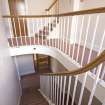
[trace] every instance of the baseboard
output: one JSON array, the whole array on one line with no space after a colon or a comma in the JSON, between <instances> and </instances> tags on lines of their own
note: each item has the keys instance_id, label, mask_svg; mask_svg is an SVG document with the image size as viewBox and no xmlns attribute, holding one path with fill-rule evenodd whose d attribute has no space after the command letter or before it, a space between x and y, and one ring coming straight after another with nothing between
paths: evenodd
<instances>
[{"instance_id":1,"label":"baseboard","mask_svg":"<svg viewBox=\"0 0 105 105\"><path fill-rule=\"evenodd\" d=\"M22 78L29 76L37 75L37 73L31 73L27 74L21 75L21 79Z\"/></svg>"},{"instance_id":2,"label":"baseboard","mask_svg":"<svg viewBox=\"0 0 105 105\"><path fill-rule=\"evenodd\" d=\"M18 101L17 105L20 105L21 98L21 94L18 99Z\"/></svg>"},{"instance_id":3,"label":"baseboard","mask_svg":"<svg viewBox=\"0 0 105 105\"><path fill-rule=\"evenodd\" d=\"M55 105L55 104L51 102L47 96L45 96L43 92L39 89L38 90L45 99L49 104L50 105Z\"/></svg>"}]
</instances>

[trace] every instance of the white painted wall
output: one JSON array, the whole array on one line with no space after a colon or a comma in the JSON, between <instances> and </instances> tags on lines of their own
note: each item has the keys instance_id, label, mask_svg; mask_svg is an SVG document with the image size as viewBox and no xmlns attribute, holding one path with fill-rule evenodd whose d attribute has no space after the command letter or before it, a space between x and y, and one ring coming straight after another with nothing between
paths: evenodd
<instances>
[{"instance_id":1,"label":"white painted wall","mask_svg":"<svg viewBox=\"0 0 105 105\"><path fill-rule=\"evenodd\" d=\"M56 59L51 57L51 68L52 72L62 72L67 69Z\"/></svg>"},{"instance_id":2,"label":"white painted wall","mask_svg":"<svg viewBox=\"0 0 105 105\"><path fill-rule=\"evenodd\" d=\"M46 9L51 5L54 0L25 0L26 6L26 10L28 15L41 15L46 13L45 10Z\"/></svg>"},{"instance_id":3,"label":"white painted wall","mask_svg":"<svg viewBox=\"0 0 105 105\"><path fill-rule=\"evenodd\" d=\"M2 7L2 15L10 15L9 7L8 2L8 0L1 0L2 5L1 9ZM7 37L11 37L10 30L12 33L12 27L9 27L9 24L10 19L4 19L5 30L7 34L6 35ZM11 24L11 21L10 23ZM12 26L13 25L11 25L11 26Z\"/></svg>"},{"instance_id":4,"label":"white painted wall","mask_svg":"<svg viewBox=\"0 0 105 105\"><path fill-rule=\"evenodd\" d=\"M80 9L80 10L93 8L104 7L105 5L105 0L100 1L102 0L84 0L84 2L80 2L80 7L79 5Z\"/></svg>"},{"instance_id":5,"label":"white painted wall","mask_svg":"<svg viewBox=\"0 0 105 105\"><path fill-rule=\"evenodd\" d=\"M33 60L33 55L19 55L21 56L17 56L13 57L16 58L16 63L18 68L19 74L20 76L30 74L35 73L34 65Z\"/></svg>"},{"instance_id":6,"label":"white painted wall","mask_svg":"<svg viewBox=\"0 0 105 105\"><path fill-rule=\"evenodd\" d=\"M60 13L62 13L69 12L73 10L73 2L75 1L71 0L60 0L59 3L59 7Z\"/></svg>"},{"instance_id":7,"label":"white painted wall","mask_svg":"<svg viewBox=\"0 0 105 105\"><path fill-rule=\"evenodd\" d=\"M10 15L9 5L8 4L8 0L1 0L2 4L2 12L3 10L2 14L5 15Z\"/></svg>"},{"instance_id":8,"label":"white painted wall","mask_svg":"<svg viewBox=\"0 0 105 105\"><path fill-rule=\"evenodd\" d=\"M21 95L20 91L20 87L18 74L16 70L15 64L13 62L12 57L11 59L8 45L7 40L5 36L6 34L4 30L4 27L2 22L1 13L1 9L2 5L1 0L0 1L0 34L1 32L0 37L0 105L19 105L20 93Z\"/></svg>"}]
</instances>

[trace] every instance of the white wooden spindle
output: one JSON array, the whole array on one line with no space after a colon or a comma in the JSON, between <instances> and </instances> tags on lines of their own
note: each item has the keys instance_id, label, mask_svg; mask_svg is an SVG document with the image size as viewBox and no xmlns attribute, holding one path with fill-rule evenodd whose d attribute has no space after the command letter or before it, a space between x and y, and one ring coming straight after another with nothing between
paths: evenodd
<instances>
[{"instance_id":1,"label":"white wooden spindle","mask_svg":"<svg viewBox=\"0 0 105 105\"><path fill-rule=\"evenodd\" d=\"M68 87L67 96L66 105L68 105L69 102L70 92L71 80L71 76L69 76L69 80Z\"/></svg>"},{"instance_id":2,"label":"white wooden spindle","mask_svg":"<svg viewBox=\"0 0 105 105\"><path fill-rule=\"evenodd\" d=\"M54 36L52 42L52 47L54 47ZM51 20L52 28L53 30L53 16L52 18L52 22Z\"/></svg>"},{"instance_id":3,"label":"white wooden spindle","mask_svg":"<svg viewBox=\"0 0 105 105\"><path fill-rule=\"evenodd\" d=\"M27 18L28 24L28 33L29 45L31 45L31 31L30 27L31 19L29 18Z\"/></svg>"},{"instance_id":4,"label":"white wooden spindle","mask_svg":"<svg viewBox=\"0 0 105 105\"><path fill-rule=\"evenodd\" d=\"M78 74L75 78L74 88L73 92L72 101L71 105L74 105L75 96L76 92L76 90L78 79Z\"/></svg>"},{"instance_id":5,"label":"white wooden spindle","mask_svg":"<svg viewBox=\"0 0 105 105\"><path fill-rule=\"evenodd\" d=\"M39 33L40 23L39 25L40 22L38 18L37 21L37 34L38 46L39 44Z\"/></svg>"},{"instance_id":6,"label":"white wooden spindle","mask_svg":"<svg viewBox=\"0 0 105 105\"><path fill-rule=\"evenodd\" d=\"M24 32L25 43L27 46L27 36L26 29L27 31L26 27L26 25L25 21L26 23L26 18L23 18L23 20Z\"/></svg>"},{"instance_id":7,"label":"white wooden spindle","mask_svg":"<svg viewBox=\"0 0 105 105\"><path fill-rule=\"evenodd\" d=\"M49 94L50 96L49 92L50 92L49 88L50 90L49 80L49 76L46 76L47 85L46 86L46 93L48 98L50 99Z\"/></svg>"},{"instance_id":8,"label":"white wooden spindle","mask_svg":"<svg viewBox=\"0 0 105 105\"><path fill-rule=\"evenodd\" d=\"M48 84L47 82L48 90L47 91L48 95L48 99L51 100L51 76L48 76ZM47 88L47 87L46 86L46 88Z\"/></svg>"},{"instance_id":9,"label":"white wooden spindle","mask_svg":"<svg viewBox=\"0 0 105 105\"><path fill-rule=\"evenodd\" d=\"M41 17L40 22L40 23L41 29L40 27L41 33L41 43L43 46L43 19Z\"/></svg>"},{"instance_id":10,"label":"white wooden spindle","mask_svg":"<svg viewBox=\"0 0 105 105\"><path fill-rule=\"evenodd\" d=\"M64 31L65 35L65 45L64 48L65 46L64 51L66 54L67 48L67 44L68 34L69 26L68 22L69 24L68 20L68 16L66 17L65 18L65 33Z\"/></svg>"},{"instance_id":11,"label":"white wooden spindle","mask_svg":"<svg viewBox=\"0 0 105 105\"><path fill-rule=\"evenodd\" d=\"M65 29L66 25L65 27L66 21L66 17L63 17L63 43L62 48L63 46L63 52L65 52L64 49L65 51L65 47L64 44L65 46L65 42L66 30L65 32L66 28Z\"/></svg>"},{"instance_id":12,"label":"white wooden spindle","mask_svg":"<svg viewBox=\"0 0 105 105\"><path fill-rule=\"evenodd\" d=\"M88 105L91 105L93 98L97 85L98 81L99 81L99 77L101 72L102 65L101 63L98 67L96 75L94 80L93 87L91 91L90 97L89 98Z\"/></svg>"},{"instance_id":13,"label":"white wooden spindle","mask_svg":"<svg viewBox=\"0 0 105 105\"><path fill-rule=\"evenodd\" d=\"M65 53L67 53L68 49L67 51L68 41L69 34L69 30L70 26L69 28L70 24L70 20L68 15L67 20L67 24L66 31L67 31L66 35L67 33L66 38L66 44Z\"/></svg>"},{"instance_id":14,"label":"white wooden spindle","mask_svg":"<svg viewBox=\"0 0 105 105\"><path fill-rule=\"evenodd\" d=\"M17 48L19 46L18 41L17 37L18 39L17 34L16 27L15 18L13 18L13 22L14 32L16 39Z\"/></svg>"},{"instance_id":15,"label":"white wooden spindle","mask_svg":"<svg viewBox=\"0 0 105 105\"><path fill-rule=\"evenodd\" d=\"M71 37L71 34L70 33L72 33L71 30L72 32L71 27L70 29L69 34L69 52L68 50L69 54L68 53L69 57L71 53L71 39L70 41ZM70 22L70 28L71 26L72 24L71 25L72 21L71 23L72 17L69 17Z\"/></svg>"},{"instance_id":16,"label":"white wooden spindle","mask_svg":"<svg viewBox=\"0 0 105 105\"><path fill-rule=\"evenodd\" d=\"M63 18L61 18L61 25L60 30L61 34L60 32L61 37L60 42L60 50L62 50L62 42L63 30Z\"/></svg>"},{"instance_id":17,"label":"white wooden spindle","mask_svg":"<svg viewBox=\"0 0 105 105\"><path fill-rule=\"evenodd\" d=\"M45 87L45 91L47 98L48 96L48 92L49 88L48 83L48 76L45 76L45 81L46 81L45 85L46 83Z\"/></svg>"},{"instance_id":18,"label":"white wooden spindle","mask_svg":"<svg viewBox=\"0 0 105 105\"><path fill-rule=\"evenodd\" d=\"M55 77L53 75L53 103L54 101L54 96L55 90L54 92L55 86Z\"/></svg>"},{"instance_id":19,"label":"white wooden spindle","mask_svg":"<svg viewBox=\"0 0 105 105\"><path fill-rule=\"evenodd\" d=\"M64 105L64 100L65 102L64 98L65 100L65 94L66 82L66 77L68 76L64 76L64 80L63 91L63 96L62 105Z\"/></svg>"},{"instance_id":20,"label":"white wooden spindle","mask_svg":"<svg viewBox=\"0 0 105 105\"><path fill-rule=\"evenodd\" d=\"M68 54L70 57L71 53L71 46L70 37L69 40L69 54Z\"/></svg>"},{"instance_id":21,"label":"white wooden spindle","mask_svg":"<svg viewBox=\"0 0 105 105\"><path fill-rule=\"evenodd\" d=\"M84 20L84 16L82 16L82 20L80 32L79 41L77 51L77 55L76 60L78 63L79 54L80 48L81 44L80 46L81 42L82 34L83 30Z\"/></svg>"},{"instance_id":22,"label":"white wooden spindle","mask_svg":"<svg viewBox=\"0 0 105 105\"><path fill-rule=\"evenodd\" d=\"M52 21L54 21L54 25L53 25L55 33L54 40L54 47L56 47L56 33L55 24L56 18L54 16L54 20Z\"/></svg>"},{"instance_id":23,"label":"white wooden spindle","mask_svg":"<svg viewBox=\"0 0 105 105\"><path fill-rule=\"evenodd\" d=\"M51 92L50 94L51 90L50 91L51 87L51 76L48 76L48 84L47 82L48 90L47 91L48 95L48 99L51 100ZM47 87L46 86L46 88L47 88Z\"/></svg>"},{"instance_id":24,"label":"white wooden spindle","mask_svg":"<svg viewBox=\"0 0 105 105\"><path fill-rule=\"evenodd\" d=\"M45 30L44 32L45 32L43 35L43 45L46 45L47 46L46 33L47 21L47 17L42 19L43 21L42 28L45 27ZM44 30L44 29L41 29L43 30ZM45 38L44 39L44 37L45 37Z\"/></svg>"},{"instance_id":25,"label":"white wooden spindle","mask_svg":"<svg viewBox=\"0 0 105 105\"><path fill-rule=\"evenodd\" d=\"M81 105L83 94L85 87L86 80L87 76L87 73L85 73L84 76L82 85L80 95L78 105Z\"/></svg>"},{"instance_id":26,"label":"white wooden spindle","mask_svg":"<svg viewBox=\"0 0 105 105\"><path fill-rule=\"evenodd\" d=\"M50 91L51 95L51 103L53 99L52 100L53 94L51 93L53 93L52 91L53 85L52 86L53 81L52 83L53 79L51 75L51 83L50 81L51 85Z\"/></svg>"},{"instance_id":27,"label":"white wooden spindle","mask_svg":"<svg viewBox=\"0 0 105 105\"><path fill-rule=\"evenodd\" d=\"M75 27L74 39L73 46L72 59L74 58L75 47L76 45L75 46L76 42L77 31L78 25L78 17L76 16L74 17L75 21L74 23L76 24Z\"/></svg>"},{"instance_id":28,"label":"white wooden spindle","mask_svg":"<svg viewBox=\"0 0 105 105\"><path fill-rule=\"evenodd\" d=\"M57 77L55 75L55 97L54 95L55 99L55 103L56 105L57 93L56 91L57 87Z\"/></svg>"},{"instance_id":29,"label":"white wooden spindle","mask_svg":"<svg viewBox=\"0 0 105 105\"><path fill-rule=\"evenodd\" d=\"M55 24L53 25L56 25L55 30L55 36L56 34L55 39L55 48L57 48L57 36L58 38L57 34L58 36L57 30L58 32L57 27L57 18L55 16Z\"/></svg>"},{"instance_id":30,"label":"white wooden spindle","mask_svg":"<svg viewBox=\"0 0 105 105\"><path fill-rule=\"evenodd\" d=\"M32 44L35 44L35 21L33 17L32 21L33 23L32 27L33 25L33 33L34 43Z\"/></svg>"},{"instance_id":31,"label":"white wooden spindle","mask_svg":"<svg viewBox=\"0 0 105 105\"><path fill-rule=\"evenodd\" d=\"M63 100L61 100L62 92L62 81L63 77L61 75L60 80L60 92L59 101L59 105L61 105L61 101Z\"/></svg>"},{"instance_id":32,"label":"white wooden spindle","mask_svg":"<svg viewBox=\"0 0 105 105\"><path fill-rule=\"evenodd\" d=\"M48 32L49 30L49 35L50 37L51 27L51 17L49 17L49 25L48 30L49 28ZM49 40L48 38L49 46L51 46L51 42L49 37L48 36Z\"/></svg>"},{"instance_id":33,"label":"white wooden spindle","mask_svg":"<svg viewBox=\"0 0 105 105\"><path fill-rule=\"evenodd\" d=\"M59 105L59 87L60 89L59 85L59 81L60 79L58 75L57 87L57 105Z\"/></svg>"},{"instance_id":34,"label":"white wooden spindle","mask_svg":"<svg viewBox=\"0 0 105 105\"><path fill-rule=\"evenodd\" d=\"M45 37L44 42L45 40L45 45L48 46L47 42L47 38L48 28L48 21L49 21L47 17L45 19Z\"/></svg>"},{"instance_id":35,"label":"white wooden spindle","mask_svg":"<svg viewBox=\"0 0 105 105\"><path fill-rule=\"evenodd\" d=\"M11 19L8 19L9 27L10 33L9 31L10 35L12 46L14 46L13 41L13 34L11 25L10 21L11 23Z\"/></svg>"},{"instance_id":36,"label":"white wooden spindle","mask_svg":"<svg viewBox=\"0 0 105 105\"><path fill-rule=\"evenodd\" d=\"M64 51L64 37L65 33L64 35L65 24L64 26L65 20L63 16L62 21L62 45L61 43L62 47L62 51Z\"/></svg>"},{"instance_id":37,"label":"white wooden spindle","mask_svg":"<svg viewBox=\"0 0 105 105\"><path fill-rule=\"evenodd\" d=\"M19 32L20 36L19 34L21 41L21 45L23 45L22 36L22 32L20 24L20 19L22 18L18 18L19 30Z\"/></svg>"},{"instance_id":38,"label":"white wooden spindle","mask_svg":"<svg viewBox=\"0 0 105 105\"><path fill-rule=\"evenodd\" d=\"M60 47L60 17L57 18L59 18L58 29L59 30L58 37L58 50Z\"/></svg>"},{"instance_id":39,"label":"white wooden spindle","mask_svg":"<svg viewBox=\"0 0 105 105\"><path fill-rule=\"evenodd\" d=\"M62 18L60 18L60 31L59 40L60 40L59 47L60 51L61 49L61 43L62 37L61 39L62 35Z\"/></svg>"}]
</instances>

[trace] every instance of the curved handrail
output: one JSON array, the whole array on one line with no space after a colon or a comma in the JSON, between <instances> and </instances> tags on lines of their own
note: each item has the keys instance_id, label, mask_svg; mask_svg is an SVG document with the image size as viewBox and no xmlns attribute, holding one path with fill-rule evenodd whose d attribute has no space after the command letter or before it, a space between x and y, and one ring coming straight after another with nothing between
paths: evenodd
<instances>
[{"instance_id":1,"label":"curved handrail","mask_svg":"<svg viewBox=\"0 0 105 105\"><path fill-rule=\"evenodd\" d=\"M45 11L49 11L57 2L59 0L55 0L46 10L45 8Z\"/></svg>"},{"instance_id":2,"label":"curved handrail","mask_svg":"<svg viewBox=\"0 0 105 105\"><path fill-rule=\"evenodd\" d=\"M65 16L69 16L82 15L92 14L97 13L105 13L105 7L98 7L100 8L96 8L85 10L83 10L71 12L58 14L48 15L22 15L16 16L4 15L3 18L39 18L52 17L58 17L59 16L60 17Z\"/></svg>"},{"instance_id":3,"label":"curved handrail","mask_svg":"<svg viewBox=\"0 0 105 105\"><path fill-rule=\"evenodd\" d=\"M53 75L51 76L56 75L76 75L81 74L87 72L91 70L95 67L96 67L100 64L105 61L105 50L91 62L90 63L85 65L84 67L77 69L69 71L65 70L67 71L53 73L44 73L40 75Z\"/></svg>"}]
</instances>

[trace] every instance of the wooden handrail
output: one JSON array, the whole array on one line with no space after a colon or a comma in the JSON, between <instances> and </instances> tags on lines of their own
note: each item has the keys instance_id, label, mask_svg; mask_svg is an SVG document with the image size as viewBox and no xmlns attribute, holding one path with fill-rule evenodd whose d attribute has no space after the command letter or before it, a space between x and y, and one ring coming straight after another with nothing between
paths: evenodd
<instances>
[{"instance_id":1,"label":"wooden handrail","mask_svg":"<svg viewBox=\"0 0 105 105\"><path fill-rule=\"evenodd\" d=\"M45 9L45 11L49 11L57 2L59 0L55 0L49 7L48 9Z\"/></svg>"},{"instance_id":2,"label":"wooden handrail","mask_svg":"<svg viewBox=\"0 0 105 105\"><path fill-rule=\"evenodd\" d=\"M105 7L99 7L101 8L96 8L92 9L84 10L71 12L58 14L48 15L26 15L16 16L12 16L6 15L2 17L5 18L18 18L16 17L21 18L39 18L52 17L58 17L59 16L60 17L65 16L69 16L82 15L92 14L97 13L105 13Z\"/></svg>"},{"instance_id":3,"label":"wooden handrail","mask_svg":"<svg viewBox=\"0 0 105 105\"><path fill-rule=\"evenodd\" d=\"M105 50L91 62L90 63L85 65L84 67L77 69L68 71L66 70L65 72L51 73L44 73L40 75L53 75L51 76L55 75L53 76L58 75L76 75L84 73L89 71L96 67L100 64L105 61Z\"/></svg>"}]
</instances>

